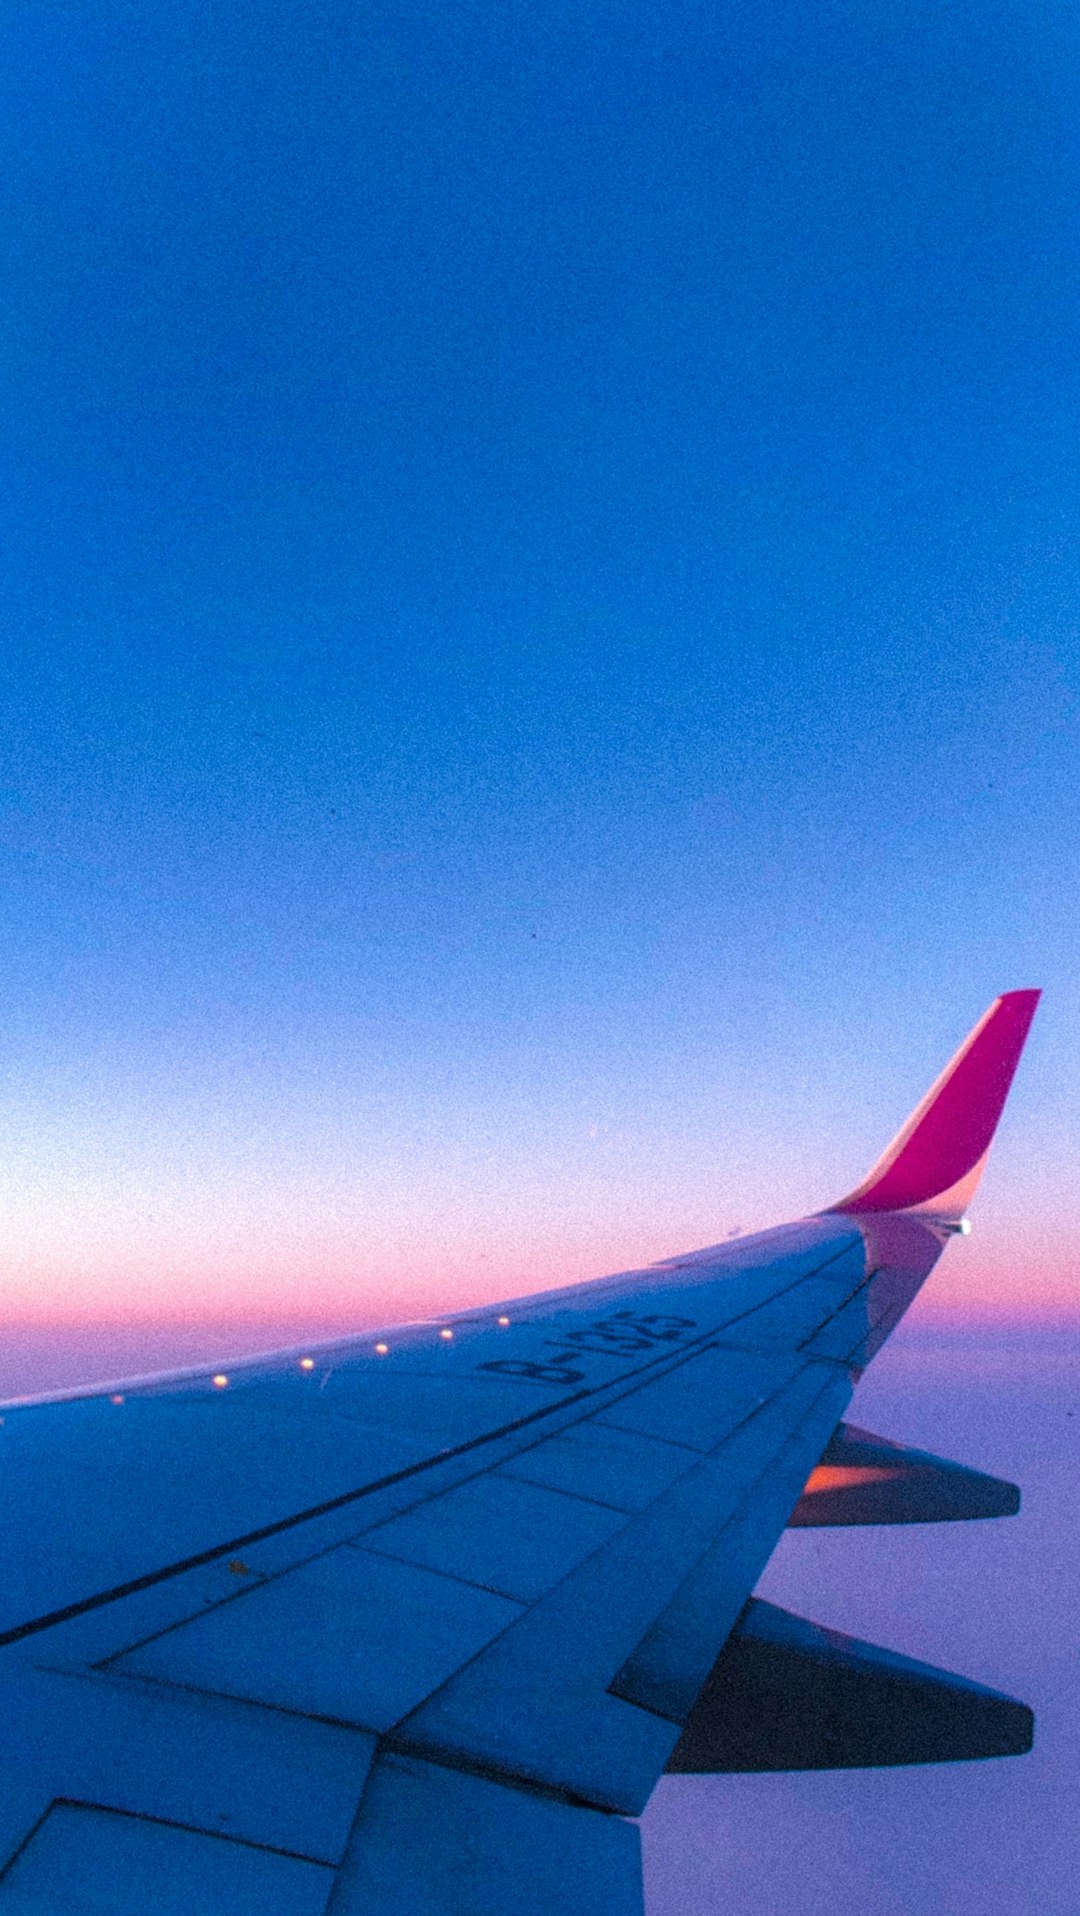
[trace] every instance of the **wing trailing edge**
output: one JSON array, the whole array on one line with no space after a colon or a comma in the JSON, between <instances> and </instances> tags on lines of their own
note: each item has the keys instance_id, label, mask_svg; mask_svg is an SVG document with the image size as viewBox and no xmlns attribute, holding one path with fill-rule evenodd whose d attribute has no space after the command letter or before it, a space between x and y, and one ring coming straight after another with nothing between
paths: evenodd
<instances>
[{"instance_id":1,"label":"wing trailing edge","mask_svg":"<svg viewBox=\"0 0 1080 1916\"><path fill-rule=\"evenodd\" d=\"M958 1224L976 1188L1041 994L1039 990L1027 989L1005 993L993 1002L862 1183L828 1210L853 1214L917 1210L941 1224Z\"/></svg>"}]
</instances>

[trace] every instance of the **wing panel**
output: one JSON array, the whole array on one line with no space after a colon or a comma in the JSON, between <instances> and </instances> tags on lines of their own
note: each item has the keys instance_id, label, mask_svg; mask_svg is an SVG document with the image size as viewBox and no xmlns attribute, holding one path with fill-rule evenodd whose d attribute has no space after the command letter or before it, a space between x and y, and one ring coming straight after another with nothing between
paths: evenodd
<instances>
[{"instance_id":1,"label":"wing panel","mask_svg":"<svg viewBox=\"0 0 1080 1916\"><path fill-rule=\"evenodd\" d=\"M394 1754L384 1754L375 1767L361 1805L349 1851L326 1916L643 1916L638 1831L620 1819L502 1786L498 1782Z\"/></svg>"},{"instance_id":2,"label":"wing panel","mask_svg":"<svg viewBox=\"0 0 1080 1916\"><path fill-rule=\"evenodd\" d=\"M238 1697L382 1731L418 1704L521 1614L520 1606L490 1592L346 1545L212 1610L121 1657L112 1667L122 1672Z\"/></svg>"},{"instance_id":3,"label":"wing panel","mask_svg":"<svg viewBox=\"0 0 1080 1916\"><path fill-rule=\"evenodd\" d=\"M525 1603L534 1601L590 1554L627 1520L622 1512L574 1496L487 1473L364 1535L365 1548L428 1567Z\"/></svg>"},{"instance_id":4,"label":"wing panel","mask_svg":"<svg viewBox=\"0 0 1080 1916\"><path fill-rule=\"evenodd\" d=\"M685 1446L662 1441L594 1419L570 1426L565 1432L524 1450L499 1467L498 1474L573 1493L627 1512L643 1509L696 1463L694 1453Z\"/></svg>"},{"instance_id":5,"label":"wing panel","mask_svg":"<svg viewBox=\"0 0 1080 1916\"><path fill-rule=\"evenodd\" d=\"M477 1370L477 1341L466 1338L455 1346L440 1344L437 1330L428 1331L429 1352L410 1348L397 1353L391 1344L386 1360L352 1361L326 1368L318 1397L326 1411L354 1424L418 1447L418 1455L463 1444L556 1402L566 1395L565 1386L524 1381L510 1374ZM508 1348L502 1339L495 1343L488 1334L482 1341L479 1357ZM436 1368L424 1368L424 1358L438 1361Z\"/></svg>"},{"instance_id":6,"label":"wing panel","mask_svg":"<svg viewBox=\"0 0 1080 1916\"><path fill-rule=\"evenodd\" d=\"M99 1674L85 1675L22 1668L7 1672L0 1686L0 1719L5 1727L0 1752L0 1862L21 1845L54 1799L74 1800L230 1837L332 1865L339 1863L376 1744L371 1736L249 1705Z\"/></svg>"},{"instance_id":7,"label":"wing panel","mask_svg":"<svg viewBox=\"0 0 1080 1916\"><path fill-rule=\"evenodd\" d=\"M18 1627L27 1617L49 1612L211 1549L224 1540L288 1518L314 1500L345 1496L359 1484L396 1472L424 1456L422 1442L363 1432L343 1420L298 1409L291 1413L262 1411L256 1400L209 1389L200 1399L95 1399L6 1413L0 1433L0 1525L5 1535L35 1534L36 1550L9 1552L0 1589L0 1631Z\"/></svg>"},{"instance_id":8,"label":"wing panel","mask_svg":"<svg viewBox=\"0 0 1080 1916\"><path fill-rule=\"evenodd\" d=\"M598 1425L682 1445L707 1455L797 1373L799 1358L780 1354L772 1356L711 1347L662 1377L623 1395L611 1407L598 1413Z\"/></svg>"},{"instance_id":9,"label":"wing panel","mask_svg":"<svg viewBox=\"0 0 1080 1916\"><path fill-rule=\"evenodd\" d=\"M327 1868L214 1835L79 1804L55 1803L0 1882L0 1909L4 1916L75 1916L142 1916L150 1909L158 1916L237 1916L323 1916L334 1873Z\"/></svg>"},{"instance_id":10,"label":"wing panel","mask_svg":"<svg viewBox=\"0 0 1080 1916\"><path fill-rule=\"evenodd\" d=\"M923 1272L883 1267L857 1292L833 1318L822 1326L806 1347L815 1354L853 1362L863 1369L870 1357L885 1341L917 1293L923 1281Z\"/></svg>"},{"instance_id":11,"label":"wing panel","mask_svg":"<svg viewBox=\"0 0 1080 1916\"><path fill-rule=\"evenodd\" d=\"M837 1262L827 1273L806 1279L791 1290L739 1318L724 1330L725 1343L749 1350L793 1350L805 1345L861 1291L866 1279L864 1254L861 1247Z\"/></svg>"}]
</instances>

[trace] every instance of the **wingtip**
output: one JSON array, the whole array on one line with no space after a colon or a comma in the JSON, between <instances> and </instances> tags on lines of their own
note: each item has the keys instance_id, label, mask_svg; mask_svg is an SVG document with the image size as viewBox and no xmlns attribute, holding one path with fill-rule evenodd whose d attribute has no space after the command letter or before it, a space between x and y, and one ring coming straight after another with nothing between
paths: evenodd
<instances>
[{"instance_id":1,"label":"wingtip","mask_svg":"<svg viewBox=\"0 0 1080 1916\"><path fill-rule=\"evenodd\" d=\"M1021 988L1004 993L994 1000L863 1183L831 1209L851 1213L920 1209L945 1218L960 1218L979 1179L1041 995L1041 988Z\"/></svg>"}]
</instances>

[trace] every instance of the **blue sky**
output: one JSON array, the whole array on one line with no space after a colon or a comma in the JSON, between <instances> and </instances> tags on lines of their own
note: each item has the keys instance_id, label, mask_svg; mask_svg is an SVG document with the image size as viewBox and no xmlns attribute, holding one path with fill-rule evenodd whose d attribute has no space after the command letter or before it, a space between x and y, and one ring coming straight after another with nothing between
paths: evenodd
<instances>
[{"instance_id":1,"label":"blue sky","mask_svg":"<svg viewBox=\"0 0 1080 1916\"><path fill-rule=\"evenodd\" d=\"M1049 991L985 1207L1014 1229L1073 1204L1080 1019L1074 975L1080 730L1078 630L1077 19L1065 5L728 6L293 7L253 0L220 16L158 5L20 6L11 20L2 125L7 300L0 351L5 669L0 680L0 920L6 1005L0 1047L0 1294L11 1314L352 1318L575 1277L802 1210L850 1186L996 989L1039 982ZM1029 1236L1022 1281L976 1261L968 1299L1068 1302L1072 1276Z\"/></svg>"}]
</instances>

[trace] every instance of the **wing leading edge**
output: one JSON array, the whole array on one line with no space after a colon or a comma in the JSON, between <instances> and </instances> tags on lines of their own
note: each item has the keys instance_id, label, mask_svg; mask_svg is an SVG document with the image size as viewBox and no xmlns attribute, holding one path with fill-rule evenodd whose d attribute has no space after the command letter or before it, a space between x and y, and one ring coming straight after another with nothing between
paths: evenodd
<instances>
[{"instance_id":1,"label":"wing leading edge","mask_svg":"<svg viewBox=\"0 0 1080 1916\"><path fill-rule=\"evenodd\" d=\"M663 1770L942 1759L1024 1748L1031 1721L1022 1706L750 1601L754 1585L787 1522L927 1521L1015 1509L1013 1488L842 1424L855 1381L908 1306L958 1224L981 1170L1039 994L1019 991L996 1001L862 1186L817 1218L560 1292L211 1373L193 1373L7 1409L0 1430L0 1516L8 1543L0 1593L0 1675L6 1730L0 1765L0 1911L141 1910L152 1882L162 1911L331 1911L333 1916L628 1916L642 1907L636 1833L631 1824Z\"/></svg>"}]
</instances>

